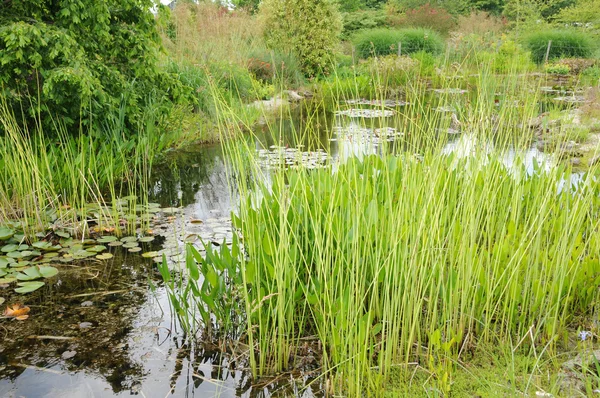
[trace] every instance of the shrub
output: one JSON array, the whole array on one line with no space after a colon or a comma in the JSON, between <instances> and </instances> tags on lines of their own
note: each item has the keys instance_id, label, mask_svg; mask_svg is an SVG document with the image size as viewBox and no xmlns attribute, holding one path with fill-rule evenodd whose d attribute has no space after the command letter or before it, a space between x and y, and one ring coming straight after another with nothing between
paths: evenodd
<instances>
[{"instance_id":1,"label":"shrub","mask_svg":"<svg viewBox=\"0 0 600 398\"><path fill-rule=\"evenodd\" d=\"M531 70L534 68L531 59L530 53L526 51L523 47L514 41L505 39L499 47L498 50L493 59L492 65L494 72L502 73L517 72L523 72Z\"/></svg>"},{"instance_id":2,"label":"shrub","mask_svg":"<svg viewBox=\"0 0 600 398\"><path fill-rule=\"evenodd\" d=\"M444 45L442 39L439 34L427 29L405 29L399 30L379 29L375 29L358 33L354 38L353 42L356 48L357 54L362 58L367 58L374 55L376 56L394 54L398 52L398 43L401 43L401 50L402 54L410 54L421 51L433 54L439 54L442 50Z\"/></svg>"},{"instance_id":3,"label":"shrub","mask_svg":"<svg viewBox=\"0 0 600 398\"><path fill-rule=\"evenodd\" d=\"M291 51L301 64L303 72L307 77L314 77L322 73L327 73L331 65L331 61L342 30L342 23L337 4L332 0L263 0L260 7L260 12L264 22L264 37L268 47L284 52Z\"/></svg>"},{"instance_id":4,"label":"shrub","mask_svg":"<svg viewBox=\"0 0 600 398\"><path fill-rule=\"evenodd\" d=\"M566 65L558 63L554 64L550 64L546 65L544 69L545 69L546 73L552 74L563 75L568 75L570 72L570 68Z\"/></svg>"},{"instance_id":5,"label":"shrub","mask_svg":"<svg viewBox=\"0 0 600 398\"><path fill-rule=\"evenodd\" d=\"M343 25L342 38L348 38L358 31L361 30L378 28L388 26L385 10L374 9L376 10L361 10L353 12L343 13Z\"/></svg>"},{"instance_id":6,"label":"shrub","mask_svg":"<svg viewBox=\"0 0 600 398\"><path fill-rule=\"evenodd\" d=\"M159 44L155 20L150 10L153 2L148 0L88 0L74 1L23 0L5 2L0 8L0 92L16 114L16 120L23 121L31 127L40 123L47 127L46 131L53 131L54 124L58 119L68 130L76 132L81 125L120 118L122 110L129 131L138 130L144 107L148 106L149 92L155 92L163 98L173 99L179 89L169 75L162 74L157 65Z\"/></svg>"},{"instance_id":7,"label":"shrub","mask_svg":"<svg viewBox=\"0 0 600 398\"><path fill-rule=\"evenodd\" d=\"M526 45L531 52L533 60L538 64L544 61L549 41L552 41L548 59L551 60L561 58L589 58L593 53L594 45L591 39L586 35L580 32L572 31L562 31L553 30L549 31L542 31L531 34L525 40Z\"/></svg>"},{"instance_id":8,"label":"shrub","mask_svg":"<svg viewBox=\"0 0 600 398\"><path fill-rule=\"evenodd\" d=\"M417 8L407 10L402 14L396 17L392 16L390 19L390 24L394 26L426 28L437 31L445 35L452 29L453 29L456 23L452 15L447 11L441 8L436 8L427 3Z\"/></svg>"}]
</instances>

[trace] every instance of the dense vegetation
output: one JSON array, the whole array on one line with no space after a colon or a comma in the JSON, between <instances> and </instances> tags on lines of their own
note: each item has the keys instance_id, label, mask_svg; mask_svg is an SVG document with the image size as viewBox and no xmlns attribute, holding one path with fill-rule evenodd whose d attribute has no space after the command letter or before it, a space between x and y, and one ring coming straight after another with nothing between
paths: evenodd
<instances>
[{"instance_id":1,"label":"dense vegetation","mask_svg":"<svg viewBox=\"0 0 600 398\"><path fill-rule=\"evenodd\" d=\"M412 365L440 395L454 393L453 376L481 356L503 353L509 365L518 354L532 361L523 374L538 372L567 350L582 349L576 332L591 330L596 336L599 293L598 189L595 138L600 128L600 9L594 0L262 0L235 0L225 6L213 1L178 1L169 7L146 0L7 0L0 9L0 229L13 245L51 238L67 224L75 237L86 238L89 219L115 234L147 234L141 226L126 224L140 212L133 205L126 216L120 203L138 200L147 211L148 181L154 164L166 150L193 142L220 142L231 167L231 183L240 196L232 246L207 247L206 259L192 245L186 248L187 279L173 278L166 260L159 265L177 315L188 334L200 330L226 352L237 342L255 377L297 370L294 360L309 349L327 394L382 395L392 379L410 385ZM292 162L266 171L255 154L258 141L249 133L259 122L273 148L288 150L281 128L291 117L292 102L305 100L296 108L313 127L294 131L294 141L322 149L321 116L353 119L352 131L366 131L377 140L377 154L363 155L359 138L336 167L319 170ZM507 166L506 155L518 160L533 143L558 161L550 170L541 164ZM443 149L449 137L467 133L472 141L463 154ZM589 144L583 159L590 173L575 174L572 148ZM29 258L0 261L0 277L8 273L2 268L32 269ZM512 375L508 395L532 391L531 383ZM600 384L596 376L585 375L588 395ZM391 132L380 124L392 114L399 129Z\"/></svg>"}]
</instances>

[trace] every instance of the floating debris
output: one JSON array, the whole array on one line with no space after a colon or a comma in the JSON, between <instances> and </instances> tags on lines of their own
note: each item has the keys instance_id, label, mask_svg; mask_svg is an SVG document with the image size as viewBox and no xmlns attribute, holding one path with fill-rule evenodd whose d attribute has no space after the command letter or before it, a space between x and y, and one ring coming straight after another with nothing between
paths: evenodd
<instances>
[{"instance_id":1,"label":"floating debris","mask_svg":"<svg viewBox=\"0 0 600 398\"><path fill-rule=\"evenodd\" d=\"M556 97L552 99L555 101L564 102L572 104L577 103L583 103L587 102L586 98L584 96L576 95L571 95L573 96L568 96Z\"/></svg>"},{"instance_id":2,"label":"floating debris","mask_svg":"<svg viewBox=\"0 0 600 398\"><path fill-rule=\"evenodd\" d=\"M464 94L468 92L468 90L457 88L446 88L442 89L433 89L431 90L439 94L444 94L457 95Z\"/></svg>"},{"instance_id":3,"label":"floating debris","mask_svg":"<svg viewBox=\"0 0 600 398\"><path fill-rule=\"evenodd\" d=\"M390 142L394 141L399 137L401 137L405 134L392 127L386 127L373 129L361 127L356 125L346 126L347 127L338 126L334 127L334 131L338 137L331 140L338 140L355 143L370 145L378 145L385 141Z\"/></svg>"},{"instance_id":4,"label":"floating debris","mask_svg":"<svg viewBox=\"0 0 600 398\"><path fill-rule=\"evenodd\" d=\"M393 107L397 107L409 105L409 103L404 101L387 99L385 100L378 100L356 99L345 100L345 104L352 105L363 105L376 106Z\"/></svg>"},{"instance_id":5,"label":"floating debris","mask_svg":"<svg viewBox=\"0 0 600 398\"><path fill-rule=\"evenodd\" d=\"M395 112L391 110L371 109L366 109L355 108L342 111L337 111L335 114L339 116L346 116L352 118L376 118L389 117L394 116Z\"/></svg>"},{"instance_id":6,"label":"floating debris","mask_svg":"<svg viewBox=\"0 0 600 398\"><path fill-rule=\"evenodd\" d=\"M303 167L310 169L321 168L326 166L329 159L329 155L324 150L320 149L313 151L302 151L298 148L291 148L272 146L272 150L262 149L258 151L259 159L259 163L266 168L271 168L288 167L292 168Z\"/></svg>"}]
</instances>

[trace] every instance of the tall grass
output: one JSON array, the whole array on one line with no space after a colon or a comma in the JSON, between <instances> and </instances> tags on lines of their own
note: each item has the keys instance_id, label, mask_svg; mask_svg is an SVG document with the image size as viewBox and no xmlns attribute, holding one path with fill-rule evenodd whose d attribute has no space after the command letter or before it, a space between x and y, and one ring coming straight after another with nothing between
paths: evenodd
<instances>
[{"instance_id":1,"label":"tall grass","mask_svg":"<svg viewBox=\"0 0 600 398\"><path fill-rule=\"evenodd\" d=\"M135 136L128 137L122 124L117 123L105 127L104 131L90 131L72 135L57 121L53 132L44 131L40 128L31 131L19 125L8 107L3 104L0 108L1 129L4 133L0 140L0 224L17 220L29 232L68 226L80 233L86 233L88 215L87 208L90 204L103 205L95 208L101 210L93 221L101 227L116 228L117 235L132 226L121 224L115 209L110 207L121 197L135 195L143 201L146 195L148 179L154 158L168 143L167 135L158 134L154 128L154 119L150 113L146 113L146 127Z\"/></svg>"},{"instance_id":2,"label":"tall grass","mask_svg":"<svg viewBox=\"0 0 600 398\"><path fill-rule=\"evenodd\" d=\"M475 93L459 101L451 92L427 99L427 84L416 81L406 87L406 97L412 104L398 114L397 124L406 128L401 151L385 145L378 154L338 162L334 169L280 169L267 174L254 158L254 147L245 140L225 141L224 150L235 165L231 175L242 199L234 217L244 248L237 256L225 248L220 260L212 254L208 260L190 255L187 262L193 279L206 278L204 285L221 286L212 267L216 260L223 275L230 274L231 289L223 295L239 294L250 365L255 376L289 370L311 340L330 392L350 396L383 395L392 375L415 364L427 369L440 392L449 393L454 369L467 352L494 345L535 357L538 361L557 350L579 320L595 315L598 301L600 189L591 172L581 176L576 187L569 185L571 170L565 166L523 165L523 150L531 142L527 122L538 113L538 97L517 74L501 79L484 71L477 77ZM466 135L475 143L466 154L444 152L445 138L437 129L447 127L448 120L433 107L456 107ZM284 135L276 123L270 126L275 143ZM504 160L508 150L516 150L516 159L509 167ZM201 302L215 305L215 296L197 294ZM218 103L225 121L231 116L225 102ZM503 91L504 99L496 106L496 92ZM448 79L442 87L451 89L456 81ZM229 125L222 124L223 133L232 131Z\"/></svg>"}]
</instances>

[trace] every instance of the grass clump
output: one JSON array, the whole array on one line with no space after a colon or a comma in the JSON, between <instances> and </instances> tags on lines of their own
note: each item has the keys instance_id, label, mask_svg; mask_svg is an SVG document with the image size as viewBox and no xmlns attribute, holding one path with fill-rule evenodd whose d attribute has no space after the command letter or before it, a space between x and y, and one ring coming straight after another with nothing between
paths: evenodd
<instances>
[{"instance_id":1,"label":"grass clump","mask_svg":"<svg viewBox=\"0 0 600 398\"><path fill-rule=\"evenodd\" d=\"M401 43L401 50L402 54L410 54L421 51L427 52L433 54L439 54L443 50L444 44L443 40L438 33L427 29L403 29L399 30L381 29L374 29L361 32L356 35L353 40L358 56L362 58L368 58L372 56L380 56L393 54L397 54L398 50L398 43Z\"/></svg>"},{"instance_id":2,"label":"grass clump","mask_svg":"<svg viewBox=\"0 0 600 398\"><path fill-rule=\"evenodd\" d=\"M533 33L525 38L525 44L531 53L534 61L539 64L545 60L547 50L549 42L552 41L548 58L548 60L552 60L562 58L586 58L591 57L595 49L593 41L585 34L581 32L568 30L549 30Z\"/></svg>"}]
</instances>

